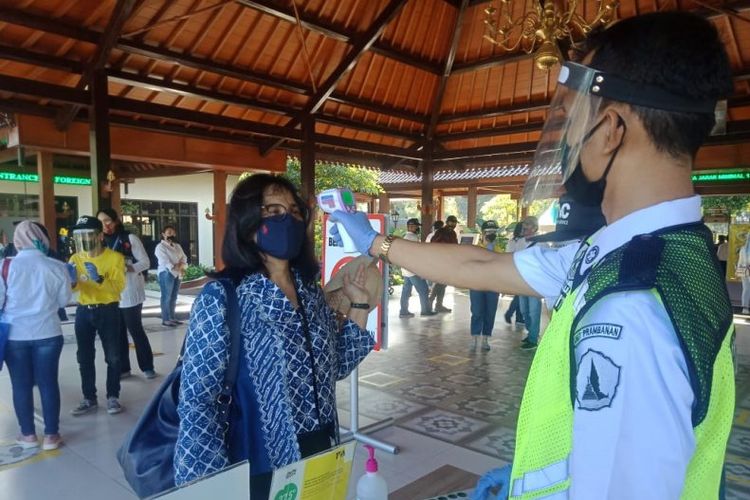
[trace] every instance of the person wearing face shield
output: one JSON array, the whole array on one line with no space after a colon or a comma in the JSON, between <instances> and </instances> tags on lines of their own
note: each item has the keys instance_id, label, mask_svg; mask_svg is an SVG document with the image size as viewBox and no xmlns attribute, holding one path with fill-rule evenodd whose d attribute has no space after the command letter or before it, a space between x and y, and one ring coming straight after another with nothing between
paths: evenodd
<instances>
[{"instance_id":1,"label":"person wearing face shield","mask_svg":"<svg viewBox=\"0 0 750 500\"><path fill-rule=\"evenodd\" d=\"M161 304L162 326L173 327L183 323L176 319L176 305L181 279L187 266L187 258L181 246L177 241L175 226L167 225L162 232L162 240L155 249L155 256L158 261L158 274L161 297Z\"/></svg>"},{"instance_id":2,"label":"person wearing face shield","mask_svg":"<svg viewBox=\"0 0 750 500\"><path fill-rule=\"evenodd\" d=\"M558 249L534 247L511 254L495 254L476 248L424 245L374 234L362 214L333 213L333 220L342 223L361 251L380 256L432 280L469 288L533 296L559 296L548 327L533 359L520 409L513 463L487 477L503 487L500 498L562 498L719 499L725 453L735 404L732 309L708 228L701 221L701 201L694 191L690 176L696 154L715 124L714 108L733 91L731 68L718 32L707 19L685 12L660 12L625 19L587 37L581 63L565 62L560 69L557 86L524 191L524 202L560 196L562 190L584 205L601 206L607 225L581 242ZM474 496L483 499L485 482Z\"/></svg>"},{"instance_id":3,"label":"person wearing face shield","mask_svg":"<svg viewBox=\"0 0 750 500\"><path fill-rule=\"evenodd\" d=\"M72 229L76 251L69 260L68 267L74 291L78 292L78 304L75 317L75 332L77 344L77 358L81 375L83 399L71 412L74 417L95 411L98 407L95 370L95 337L99 336L107 365L106 384L107 411L110 415L122 412L123 408L119 402L121 366L120 339L120 320L119 301L121 293L125 287L125 261L123 255L103 246L103 225L97 218L92 216L81 216Z\"/></svg>"}]
</instances>

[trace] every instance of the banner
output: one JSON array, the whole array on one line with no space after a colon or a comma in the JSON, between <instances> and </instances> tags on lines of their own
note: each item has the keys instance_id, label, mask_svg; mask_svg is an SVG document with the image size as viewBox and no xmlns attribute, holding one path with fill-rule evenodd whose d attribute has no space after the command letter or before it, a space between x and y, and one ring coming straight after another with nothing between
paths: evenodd
<instances>
[{"instance_id":1,"label":"banner","mask_svg":"<svg viewBox=\"0 0 750 500\"><path fill-rule=\"evenodd\" d=\"M335 240L328 235L334 224L330 222L328 214L324 214L323 223L323 240L322 257L323 261L322 286L325 286L338 271L343 266L361 254L357 252L347 253L342 246L337 245ZM383 325L383 320L385 313L385 300L387 300L387 281L384 281L384 298L376 308L369 314L366 329L376 340L375 350L387 349L387 335ZM381 214L367 214L371 225L378 233L385 234L386 228L385 216ZM384 275L384 266L382 261L378 260L378 269Z\"/></svg>"},{"instance_id":2,"label":"banner","mask_svg":"<svg viewBox=\"0 0 750 500\"><path fill-rule=\"evenodd\" d=\"M342 500L346 498L355 450L356 442L352 441L348 443L274 471L270 492L269 500Z\"/></svg>"},{"instance_id":3,"label":"banner","mask_svg":"<svg viewBox=\"0 0 750 500\"><path fill-rule=\"evenodd\" d=\"M740 278L737 278L735 274L739 256L740 249L745 245L747 238L750 233L750 224L733 224L729 226L728 240L729 246L729 252L727 264L727 274L726 278L733 281L740 281Z\"/></svg>"}]
</instances>

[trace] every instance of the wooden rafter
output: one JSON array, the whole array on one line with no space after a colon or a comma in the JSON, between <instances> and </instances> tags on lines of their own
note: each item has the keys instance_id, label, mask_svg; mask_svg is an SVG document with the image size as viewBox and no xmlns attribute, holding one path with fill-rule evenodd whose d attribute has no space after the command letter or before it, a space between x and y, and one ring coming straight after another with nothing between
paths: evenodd
<instances>
[{"instance_id":1,"label":"wooden rafter","mask_svg":"<svg viewBox=\"0 0 750 500\"><path fill-rule=\"evenodd\" d=\"M433 62L399 50L379 39L368 49L372 52L434 74L440 74L440 66ZM321 19L318 19L300 11L300 21L303 28L342 42L349 43L361 34L348 32ZM291 23L297 23L293 10L285 6L280 2L274 2L267 0L235 0L240 4Z\"/></svg>"},{"instance_id":2,"label":"wooden rafter","mask_svg":"<svg viewBox=\"0 0 750 500\"><path fill-rule=\"evenodd\" d=\"M381 34L387 25L406 3L406 0L391 0L375 20L369 29L351 40L352 46L347 54L340 62L332 73L321 86L317 93L311 97L309 102L302 112L297 114L285 127L292 130L300 124L305 115L313 114L317 112L326 100L334 91L339 82L353 67L361 55L368 50ZM279 145L281 141L275 140L261 147L261 153L265 155L272 149Z\"/></svg>"},{"instance_id":3,"label":"wooden rafter","mask_svg":"<svg viewBox=\"0 0 750 500\"><path fill-rule=\"evenodd\" d=\"M82 90L88 87L95 73L104 67L108 59L127 20L135 7L136 0L118 0L113 10L107 25L97 45L97 48L92 59L89 64L85 69L76 86L77 89ZM66 105L61 111L55 120L57 128L61 130L66 130L72 121L75 115L80 109L80 105Z\"/></svg>"},{"instance_id":4,"label":"wooden rafter","mask_svg":"<svg viewBox=\"0 0 750 500\"><path fill-rule=\"evenodd\" d=\"M432 147L431 142L433 140L439 119L447 82L451 75L460 36L462 22L469 0L461 0L453 30L449 52L445 62L433 103L430 121L426 133L426 140L428 143L428 147Z\"/></svg>"}]
</instances>

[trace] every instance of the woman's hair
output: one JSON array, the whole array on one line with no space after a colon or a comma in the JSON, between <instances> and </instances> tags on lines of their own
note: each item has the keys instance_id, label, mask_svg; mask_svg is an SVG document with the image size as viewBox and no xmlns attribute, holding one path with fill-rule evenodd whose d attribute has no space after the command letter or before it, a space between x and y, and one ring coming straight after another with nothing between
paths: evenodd
<instances>
[{"instance_id":1,"label":"woman's hair","mask_svg":"<svg viewBox=\"0 0 750 500\"><path fill-rule=\"evenodd\" d=\"M436 231L430 242L437 243L447 243L458 244L457 235L455 231L447 227L442 227Z\"/></svg>"},{"instance_id":2,"label":"woman's hair","mask_svg":"<svg viewBox=\"0 0 750 500\"><path fill-rule=\"evenodd\" d=\"M308 231L311 218L310 209L298 193L294 185L284 177L278 177L267 174L255 174L240 182L235 188L230 199L222 251L222 257L226 268L216 276L232 278L237 284L245 275L261 272L268 275L262 253L254 238L262 222L263 195L267 191L288 191L292 195L297 206L303 217L304 224L306 229L299 255L290 261L290 266L299 272L306 283L313 281L319 272L319 266L315 256L313 242Z\"/></svg>"},{"instance_id":3,"label":"woman's hair","mask_svg":"<svg viewBox=\"0 0 750 500\"><path fill-rule=\"evenodd\" d=\"M98 211L96 215L98 219L99 214L104 214L112 220L115 224L115 232L119 232L123 230L123 225L118 213L114 209L108 208L103 208Z\"/></svg>"},{"instance_id":4,"label":"woman's hair","mask_svg":"<svg viewBox=\"0 0 750 500\"><path fill-rule=\"evenodd\" d=\"M162 236L168 229L172 229L175 233L177 232L175 227L172 225L166 225L162 228L161 232Z\"/></svg>"},{"instance_id":5,"label":"woman's hair","mask_svg":"<svg viewBox=\"0 0 750 500\"><path fill-rule=\"evenodd\" d=\"M518 221L515 225L514 227L513 234L513 238L516 239L520 238L522 235L522 222Z\"/></svg>"}]
</instances>

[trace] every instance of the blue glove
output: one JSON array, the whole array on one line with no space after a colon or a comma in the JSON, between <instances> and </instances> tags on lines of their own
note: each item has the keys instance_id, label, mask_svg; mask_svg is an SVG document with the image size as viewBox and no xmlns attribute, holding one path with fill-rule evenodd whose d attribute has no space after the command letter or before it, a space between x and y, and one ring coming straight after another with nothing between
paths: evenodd
<instances>
[{"instance_id":1,"label":"blue glove","mask_svg":"<svg viewBox=\"0 0 750 500\"><path fill-rule=\"evenodd\" d=\"M479 480L476 487L473 492L472 496L472 500L505 500L509 497L510 475L511 477L512 463L503 467L491 470L484 474ZM491 497L491 490L500 487L499 492L496 497Z\"/></svg>"},{"instance_id":2,"label":"blue glove","mask_svg":"<svg viewBox=\"0 0 750 500\"><path fill-rule=\"evenodd\" d=\"M338 210L331 214L331 221L342 224L354 243L358 251L364 255L368 255L373 242L378 234L372 227L369 220L364 212L357 212L349 213ZM330 234L338 244L344 246L338 229L335 225L331 230Z\"/></svg>"},{"instance_id":3,"label":"blue glove","mask_svg":"<svg viewBox=\"0 0 750 500\"><path fill-rule=\"evenodd\" d=\"M99 274L95 264L89 262L85 262L84 265L85 268L89 277L92 281L99 282L103 281L103 277Z\"/></svg>"},{"instance_id":4,"label":"blue glove","mask_svg":"<svg viewBox=\"0 0 750 500\"><path fill-rule=\"evenodd\" d=\"M65 266L70 278L71 283L73 284L77 283L78 278L77 275L77 270L75 265L71 263L66 263Z\"/></svg>"}]
</instances>

